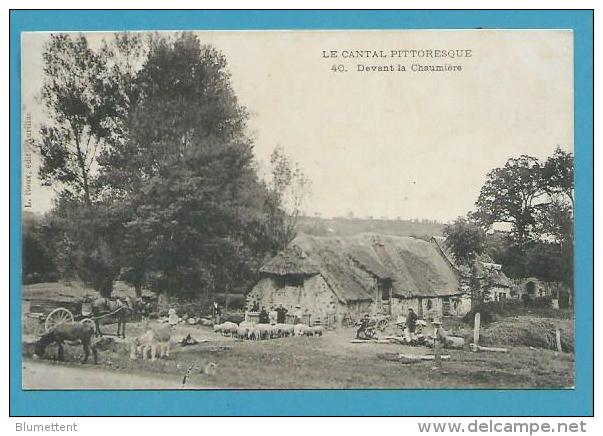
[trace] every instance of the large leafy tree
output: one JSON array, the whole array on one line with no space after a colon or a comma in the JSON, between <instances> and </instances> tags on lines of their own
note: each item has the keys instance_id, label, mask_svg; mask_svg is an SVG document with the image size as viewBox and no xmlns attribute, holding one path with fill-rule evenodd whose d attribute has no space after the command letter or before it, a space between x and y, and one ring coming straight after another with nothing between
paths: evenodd
<instances>
[{"instance_id":1,"label":"large leafy tree","mask_svg":"<svg viewBox=\"0 0 603 436\"><path fill-rule=\"evenodd\" d=\"M523 155L518 158L509 159L503 167L492 170L487 176L487 180L481 190L476 204L477 210L473 215L484 227L489 228L495 224L505 223L511 226L516 241L521 244L528 242L532 236L532 232L536 223L536 215L544 197L547 193L543 182L541 165L537 158Z\"/></svg>"},{"instance_id":2,"label":"large leafy tree","mask_svg":"<svg viewBox=\"0 0 603 436\"><path fill-rule=\"evenodd\" d=\"M287 231L283 188L278 190L258 178L252 142L245 133L246 111L238 102L231 85L225 57L213 47L202 45L195 35L185 32L172 37L156 35L143 39L139 35L119 34L96 50L90 48L84 36L54 35L45 50L45 82L43 96L49 110L51 123L42 129L40 150L43 158L42 179L59 191L52 219L63 231L56 239L56 265L64 276L74 275L91 284L103 295L110 296L113 280L119 276L140 291L143 285L175 294L197 295L243 288L251 283L261 262L279 248Z\"/></svg>"},{"instance_id":3,"label":"large leafy tree","mask_svg":"<svg viewBox=\"0 0 603 436\"><path fill-rule=\"evenodd\" d=\"M477 225L460 216L456 221L449 225L445 226L443 232L446 238L446 243L458 263L466 265L470 265L475 258L484 251L486 238L486 232Z\"/></svg>"},{"instance_id":4,"label":"large leafy tree","mask_svg":"<svg viewBox=\"0 0 603 436\"><path fill-rule=\"evenodd\" d=\"M509 160L504 167L491 171L476 203L477 209L472 215L488 230L496 223L506 223L512 228L509 234L499 232L487 236L486 250L494 260L502 264L505 271L510 277L524 277L532 274L544 280L563 282L573 290L574 238L574 161L573 154L557 148L553 155L543 161L527 156L523 156Z\"/></svg>"},{"instance_id":5,"label":"large leafy tree","mask_svg":"<svg viewBox=\"0 0 603 436\"><path fill-rule=\"evenodd\" d=\"M52 186L57 194L57 199L53 213L53 223L58 231L56 237L56 263L64 276L74 276L87 282L104 295L110 295L113 281L118 271L115 261L115 246L112 242L120 226L107 225L107 200L101 197L102 187L98 180L99 156L120 132L119 120L123 113L122 102L115 91L116 85L111 73L111 54L105 50L93 50L84 35L53 34L45 46L43 54L43 67L44 77L41 96L48 118L39 131L38 146L41 158L39 176L43 183Z\"/></svg>"},{"instance_id":6,"label":"large leafy tree","mask_svg":"<svg viewBox=\"0 0 603 436\"><path fill-rule=\"evenodd\" d=\"M107 91L112 86L107 73L107 58L91 49L84 35L53 34L43 50L43 64L44 80L41 92L41 99L48 115L48 122L43 124L40 129L38 146L42 160L39 173L41 180L61 193L66 193L89 204L93 201L97 193L95 182L98 155L105 145L105 141L112 133L113 124L111 120L118 116L115 103L112 99L112 93Z\"/></svg>"},{"instance_id":7,"label":"large leafy tree","mask_svg":"<svg viewBox=\"0 0 603 436\"><path fill-rule=\"evenodd\" d=\"M250 283L264 257L276 250L284 222L284 213L277 207L275 212L271 192L258 178L254 160L252 143L245 134L246 110L240 106L232 89L224 56L212 47L202 45L195 35L184 33L170 39L157 37L152 39L147 58L134 81L139 90L136 106L130 110L127 141L119 146L109 148L103 157L102 177L111 191L117 192L131 214L125 225L126 231L121 256L124 267L122 277L139 287L145 282L153 288L175 294L195 295L244 287Z\"/></svg>"},{"instance_id":8,"label":"large leafy tree","mask_svg":"<svg viewBox=\"0 0 603 436\"><path fill-rule=\"evenodd\" d=\"M551 197L560 195L564 198L556 200L559 202L569 202L573 211L574 207L574 157L572 153L566 152L557 147L553 155L548 158L542 166L542 171L541 175L543 180L544 187Z\"/></svg>"},{"instance_id":9,"label":"large leafy tree","mask_svg":"<svg viewBox=\"0 0 603 436\"><path fill-rule=\"evenodd\" d=\"M135 88L128 113L122 118L127 119L127 133L120 144L109 149L102 156L102 177L108 186L123 193L136 193L152 177L169 171L170 166L187 158L188 153L210 138L214 140L236 140L249 142L244 133L246 111L238 102L231 87L225 57L212 46L203 46L195 35L185 32L174 38L155 36L148 41L148 55L134 78L128 80Z\"/></svg>"},{"instance_id":10,"label":"large leafy tree","mask_svg":"<svg viewBox=\"0 0 603 436\"><path fill-rule=\"evenodd\" d=\"M249 146L236 144L226 144L212 152L204 151L190 155L188 159L172 167L169 178L157 176L152 178L144 189L133 220L128 223L128 237L135 241L145 241L145 248L137 254L145 258L146 275L152 288L173 294L196 295L207 295L214 290L225 292L243 287L249 284L265 255L277 249L277 240L270 237L271 231L264 203L266 194L255 173Z\"/></svg>"}]
</instances>

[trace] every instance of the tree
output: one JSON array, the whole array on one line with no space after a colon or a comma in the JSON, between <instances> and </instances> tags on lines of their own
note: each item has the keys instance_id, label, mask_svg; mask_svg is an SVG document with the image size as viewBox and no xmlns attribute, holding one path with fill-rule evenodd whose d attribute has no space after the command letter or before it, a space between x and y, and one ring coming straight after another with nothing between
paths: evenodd
<instances>
[{"instance_id":1,"label":"tree","mask_svg":"<svg viewBox=\"0 0 603 436\"><path fill-rule=\"evenodd\" d=\"M53 34L44 49L43 56L44 81L41 93L41 97L50 119L49 123L42 125L39 133L40 139L37 143L42 160L39 173L41 180L47 185L51 185L60 192L68 192L72 197L81 199L89 205L96 195L95 175L98 153L105 146L104 141L111 132L111 119L116 116L115 106L105 91L109 84L105 58L94 51L89 47L86 37L81 34L73 37L67 34Z\"/></svg>"},{"instance_id":2,"label":"tree","mask_svg":"<svg viewBox=\"0 0 603 436\"><path fill-rule=\"evenodd\" d=\"M169 167L187 158L189 152L203 145L211 146L214 141L232 141L249 142L244 133L246 118L246 109L240 106L230 84L230 75L226 67L226 58L212 46L203 46L193 33L183 32L173 39L157 36L149 41L147 57L133 80L136 91L135 105L130 105L127 117L127 133L124 142L107 150L103 157L102 178L110 187L123 195L138 192L145 183L157 174L169 172Z\"/></svg>"},{"instance_id":3,"label":"tree","mask_svg":"<svg viewBox=\"0 0 603 436\"><path fill-rule=\"evenodd\" d=\"M132 153L137 150L130 144L133 112L138 105L141 97L141 90L137 83L138 74L144 63L153 37L149 37L145 40L140 34L125 32L115 34L111 42L103 41L101 53L106 60L109 86L105 87L104 92L109 95L115 106L115 116L110 119L112 129L106 139L106 146L99 152L98 161L99 167L98 182L103 191L104 196L122 199L131 187L133 182L133 157Z\"/></svg>"},{"instance_id":4,"label":"tree","mask_svg":"<svg viewBox=\"0 0 603 436\"><path fill-rule=\"evenodd\" d=\"M153 40L147 58L134 81L141 92L129 118L129 139L120 147L111 147L104 157L103 177L113 190L120 192L131 215L125 225L126 232L121 255L123 266L122 277L139 288L144 281L153 289L179 295L206 296L215 291L246 287L251 283L261 262L278 248L276 241L283 230L282 214L271 210L272 194L258 178L251 143L245 134L246 111L238 103L231 86L224 56L214 48L201 45L196 36L184 32L173 39L157 38Z\"/></svg>"},{"instance_id":5,"label":"tree","mask_svg":"<svg viewBox=\"0 0 603 436\"><path fill-rule=\"evenodd\" d=\"M180 165L173 167L169 177L156 176L151 179L143 191L133 220L128 223L128 240L146 241L147 247L137 255L144 257L151 288L181 295L207 295L215 290L227 290L248 286L266 255L276 252L276 240L271 238L272 230L268 224L267 214L264 207L266 193L254 170L250 148L240 144L230 144L212 154L202 153L192 155Z\"/></svg>"},{"instance_id":6,"label":"tree","mask_svg":"<svg viewBox=\"0 0 603 436\"><path fill-rule=\"evenodd\" d=\"M538 159L523 154L518 158L510 158L503 167L492 170L487 176L486 182L481 189L476 205L477 210L472 216L486 228L490 228L494 223L506 223L512 225L512 231L517 242L523 244L529 241L536 222L535 215L547 192L542 179L542 168Z\"/></svg>"},{"instance_id":7,"label":"tree","mask_svg":"<svg viewBox=\"0 0 603 436\"><path fill-rule=\"evenodd\" d=\"M123 100L116 91L118 84L112 70L112 55L107 49L93 51L84 35L53 34L43 50L44 78L41 96L50 120L40 128L38 146L41 157L39 176L44 183L53 187L58 194L53 213L54 222L57 227L56 262L64 277L79 278L90 284L103 295L110 296L113 281L120 271L116 261L116 247L120 232L120 221L111 216L111 198L102 197L102 185L98 179L99 155L123 134L120 121L124 114Z\"/></svg>"},{"instance_id":8,"label":"tree","mask_svg":"<svg viewBox=\"0 0 603 436\"><path fill-rule=\"evenodd\" d=\"M545 188L552 198L557 194L562 194L571 204L571 209L574 210L574 158L572 153L566 152L557 147L553 155L548 158L542 167L542 176Z\"/></svg>"},{"instance_id":9,"label":"tree","mask_svg":"<svg viewBox=\"0 0 603 436\"><path fill-rule=\"evenodd\" d=\"M64 277L75 276L93 285L102 295L110 296L113 281L119 276L134 286L139 295L143 285L178 295L206 295L211 292L247 287L253 280L261 263L280 248L286 229L287 216L282 209L282 190L274 191L259 179L253 155L253 144L244 131L248 113L239 104L231 85L225 57L213 47L202 45L195 35L185 32L172 37L154 36L144 40L133 34L118 34L96 51L90 49L84 37L54 36L45 53L45 98L53 109L53 127L65 133L60 137L48 129L41 132L45 168L40 177L57 188L59 194L52 216L60 230L56 245L56 264ZM71 104L57 104L65 99Z\"/></svg>"},{"instance_id":10,"label":"tree","mask_svg":"<svg viewBox=\"0 0 603 436\"><path fill-rule=\"evenodd\" d=\"M465 265L470 265L477 255L481 254L484 250L485 246L486 234L479 226L460 216L455 222L444 227L443 232L446 237L446 243L458 262Z\"/></svg>"},{"instance_id":11,"label":"tree","mask_svg":"<svg viewBox=\"0 0 603 436\"><path fill-rule=\"evenodd\" d=\"M55 281L58 276L58 271L54 261L53 254L54 249L53 242L53 235L46 217L27 212L23 214L22 223L22 233L23 237L22 244L22 265L23 283L34 283L50 281Z\"/></svg>"},{"instance_id":12,"label":"tree","mask_svg":"<svg viewBox=\"0 0 603 436\"><path fill-rule=\"evenodd\" d=\"M58 229L55 247L55 261L62 278L79 279L91 286L104 297L110 297L113 289L113 282L118 276L120 269L119 259L116 255L116 248L123 239L123 218L111 203L96 202L83 208L81 201L64 193L58 197L52 213L53 225Z\"/></svg>"},{"instance_id":13,"label":"tree","mask_svg":"<svg viewBox=\"0 0 603 436\"><path fill-rule=\"evenodd\" d=\"M543 280L563 282L573 290L573 263L574 251L573 244L574 171L573 154L557 148L552 156L541 162L534 158L527 156L509 160L503 168L498 168L489 173L485 184L476 203L477 209L472 215L488 230L494 223L509 223L513 229L507 236L503 233L493 233L487 237L487 251L496 262L501 263L506 274L512 277L536 276Z\"/></svg>"},{"instance_id":14,"label":"tree","mask_svg":"<svg viewBox=\"0 0 603 436\"><path fill-rule=\"evenodd\" d=\"M277 146L273 151L270 158L271 170L271 179L269 183L269 187L273 194L274 210L277 211L284 210L286 223L281 241L281 249L286 247L295 237L299 218L303 204L310 194L311 188L311 181L305 174L297 163L291 160L284 152L283 147Z\"/></svg>"}]
</instances>

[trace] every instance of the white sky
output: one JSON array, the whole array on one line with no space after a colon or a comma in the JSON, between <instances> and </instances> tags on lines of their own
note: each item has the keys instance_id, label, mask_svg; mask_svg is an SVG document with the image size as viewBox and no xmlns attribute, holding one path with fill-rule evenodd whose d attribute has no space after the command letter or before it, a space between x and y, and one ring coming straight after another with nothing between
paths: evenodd
<instances>
[{"instance_id":1,"label":"white sky","mask_svg":"<svg viewBox=\"0 0 603 436\"><path fill-rule=\"evenodd\" d=\"M573 151L573 109L572 34L568 31L509 31L472 30L468 31L359 31L199 32L201 42L213 44L226 55L232 75L232 85L240 101L250 112L249 128L256 145L255 152L260 165L266 165L271 152L278 143L300 165L312 181L312 195L305 207L306 213L337 217L352 212L357 216L423 218L449 221L471 210L488 171L504 164L508 158L525 154L543 158L551 154L557 146ZM47 33L23 34L22 55L22 99L24 113L30 112L35 126L46 118L37 100L42 81L41 52ZM323 59L322 50L394 50L398 49L471 49L472 58L451 60L373 59ZM441 64L446 62L463 67L460 73L381 72L365 73L355 71L357 63L376 65L402 64L409 68L412 63ZM44 211L50 209L52 192L33 181L33 211ZM344 64L349 72L336 74L330 68L335 63ZM92 33L89 38L100 40L108 34Z\"/></svg>"}]
</instances>

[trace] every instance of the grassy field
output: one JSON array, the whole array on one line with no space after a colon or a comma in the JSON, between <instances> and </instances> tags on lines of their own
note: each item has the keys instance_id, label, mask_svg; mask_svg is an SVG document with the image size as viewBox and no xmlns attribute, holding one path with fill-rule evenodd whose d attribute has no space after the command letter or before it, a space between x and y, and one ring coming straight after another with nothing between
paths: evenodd
<instances>
[{"instance_id":1,"label":"grassy field","mask_svg":"<svg viewBox=\"0 0 603 436\"><path fill-rule=\"evenodd\" d=\"M347 236L367 232L379 233L387 235L420 237L428 239L434 235L442 235L444 224L433 222L415 220L387 219L338 218L324 218L303 216L299 218L297 229L302 232L318 236Z\"/></svg>"},{"instance_id":2,"label":"grassy field","mask_svg":"<svg viewBox=\"0 0 603 436\"><path fill-rule=\"evenodd\" d=\"M87 299L92 300L98 298L99 294L92 288L80 282L75 281L73 282L48 282L24 285L22 288L23 299L55 299L59 300L64 299L71 299L78 300ZM121 281L115 281L113 296L120 297L126 297L135 298L135 293L134 288ZM144 295L152 295L146 291Z\"/></svg>"},{"instance_id":3,"label":"grassy field","mask_svg":"<svg viewBox=\"0 0 603 436\"><path fill-rule=\"evenodd\" d=\"M196 386L212 388L278 389L285 388L545 388L568 388L574 385L574 355L567 353L556 354L552 351L525 347L511 347L509 354L489 353L473 353L462 350L446 350L451 357L440 370L432 370L432 362L405 364L392 360L398 353L428 354L427 348L385 344L369 343L355 344L350 342L354 335L354 330L344 329L328 332L322 337L283 338L257 342L237 340L216 335L208 328L179 326L173 337L177 339L188 333L199 340L206 339L210 341L189 347L173 346L170 358L153 361L129 360L126 343L107 343L99 353L100 361L96 369L100 371L107 370L125 373L154 375L158 378L183 374L192 367L189 383ZM67 355L72 363L55 363L59 365L80 365L74 362L81 354L81 347L67 347ZM203 374L202 370L209 361L218 364L215 376ZM24 353L27 359L32 354L31 346L25 346ZM129 325L129 335L138 332L141 328ZM54 356L54 350L49 348L49 357Z\"/></svg>"}]
</instances>

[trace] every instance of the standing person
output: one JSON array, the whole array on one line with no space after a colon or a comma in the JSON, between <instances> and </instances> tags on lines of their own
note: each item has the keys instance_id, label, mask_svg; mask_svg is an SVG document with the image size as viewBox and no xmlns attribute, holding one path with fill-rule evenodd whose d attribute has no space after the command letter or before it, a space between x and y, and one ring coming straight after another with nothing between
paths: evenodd
<instances>
[{"instance_id":1,"label":"standing person","mask_svg":"<svg viewBox=\"0 0 603 436\"><path fill-rule=\"evenodd\" d=\"M214 319L214 324L220 324L221 313L221 309L216 301L214 301L212 305L212 316Z\"/></svg>"},{"instance_id":2,"label":"standing person","mask_svg":"<svg viewBox=\"0 0 603 436\"><path fill-rule=\"evenodd\" d=\"M258 302L254 300L252 306L251 311L255 312L259 312L260 310L259 304Z\"/></svg>"},{"instance_id":3,"label":"standing person","mask_svg":"<svg viewBox=\"0 0 603 436\"><path fill-rule=\"evenodd\" d=\"M415 311L411 308L408 309L408 314L406 318L406 326L411 336L413 335L416 329L416 324L418 317L414 312Z\"/></svg>"},{"instance_id":4,"label":"standing person","mask_svg":"<svg viewBox=\"0 0 603 436\"><path fill-rule=\"evenodd\" d=\"M168 314L168 322L170 326L174 326L179 323L179 318L174 307L173 309L173 307L169 309Z\"/></svg>"},{"instance_id":5,"label":"standing person","mask_svg":"<svg viewBox=\"0 0 603 436\"><path fill-rule=\"evenodd\" d=\"M262 307L262 308L259 314L259 323L262 324L269 324L270 322L269 315L265 307Z\"/></svg>"},{"instance_id":6,"label":"standing person","mask_svg":"<svg viewBox=\"0 0 603 436\"><path fill-rule=\"evenodd\" d=\"M269 314L270 323L271 325L275 325L277 323L278 313L275 308L276 307L272 306L270 311Z\"/></svg>"},{"instance_id":7,"label":"standing person","mask_svg":"<svg viewBox=\"0 0 603 436\"><path fill-rule=\"evenodd\" d=\"M446 331L442 328L442 324L437 318L431 323L434 327L434 331L433 336L434 344L435 366L431 369L438 369L442 367L441 355L442 349L446 341Z\"/></svg>"},{"instance_id":8,"label":"standing person","mask_svg":"<svg viewBox=\"0 0 603 436\"><path fill-rule=\"evenodd\" d=\"M282 324L286 323L286 316L289 310L284 307L283 307L282 303L278 303L280 304L276 310L277 314L277 323Z\"/></svg>"},{"instance_id":9,"label":"standing person","mask_svg":"<svg viewBox=\"0 0 603 436\"><path fill-rule=\"evenodd\" d=\"M302 323L302 314L303 316L302 310L300 305L296 305L295 307L296 309L294 313L295 319L295 323Z\"/></svg>"}]
</instances>

